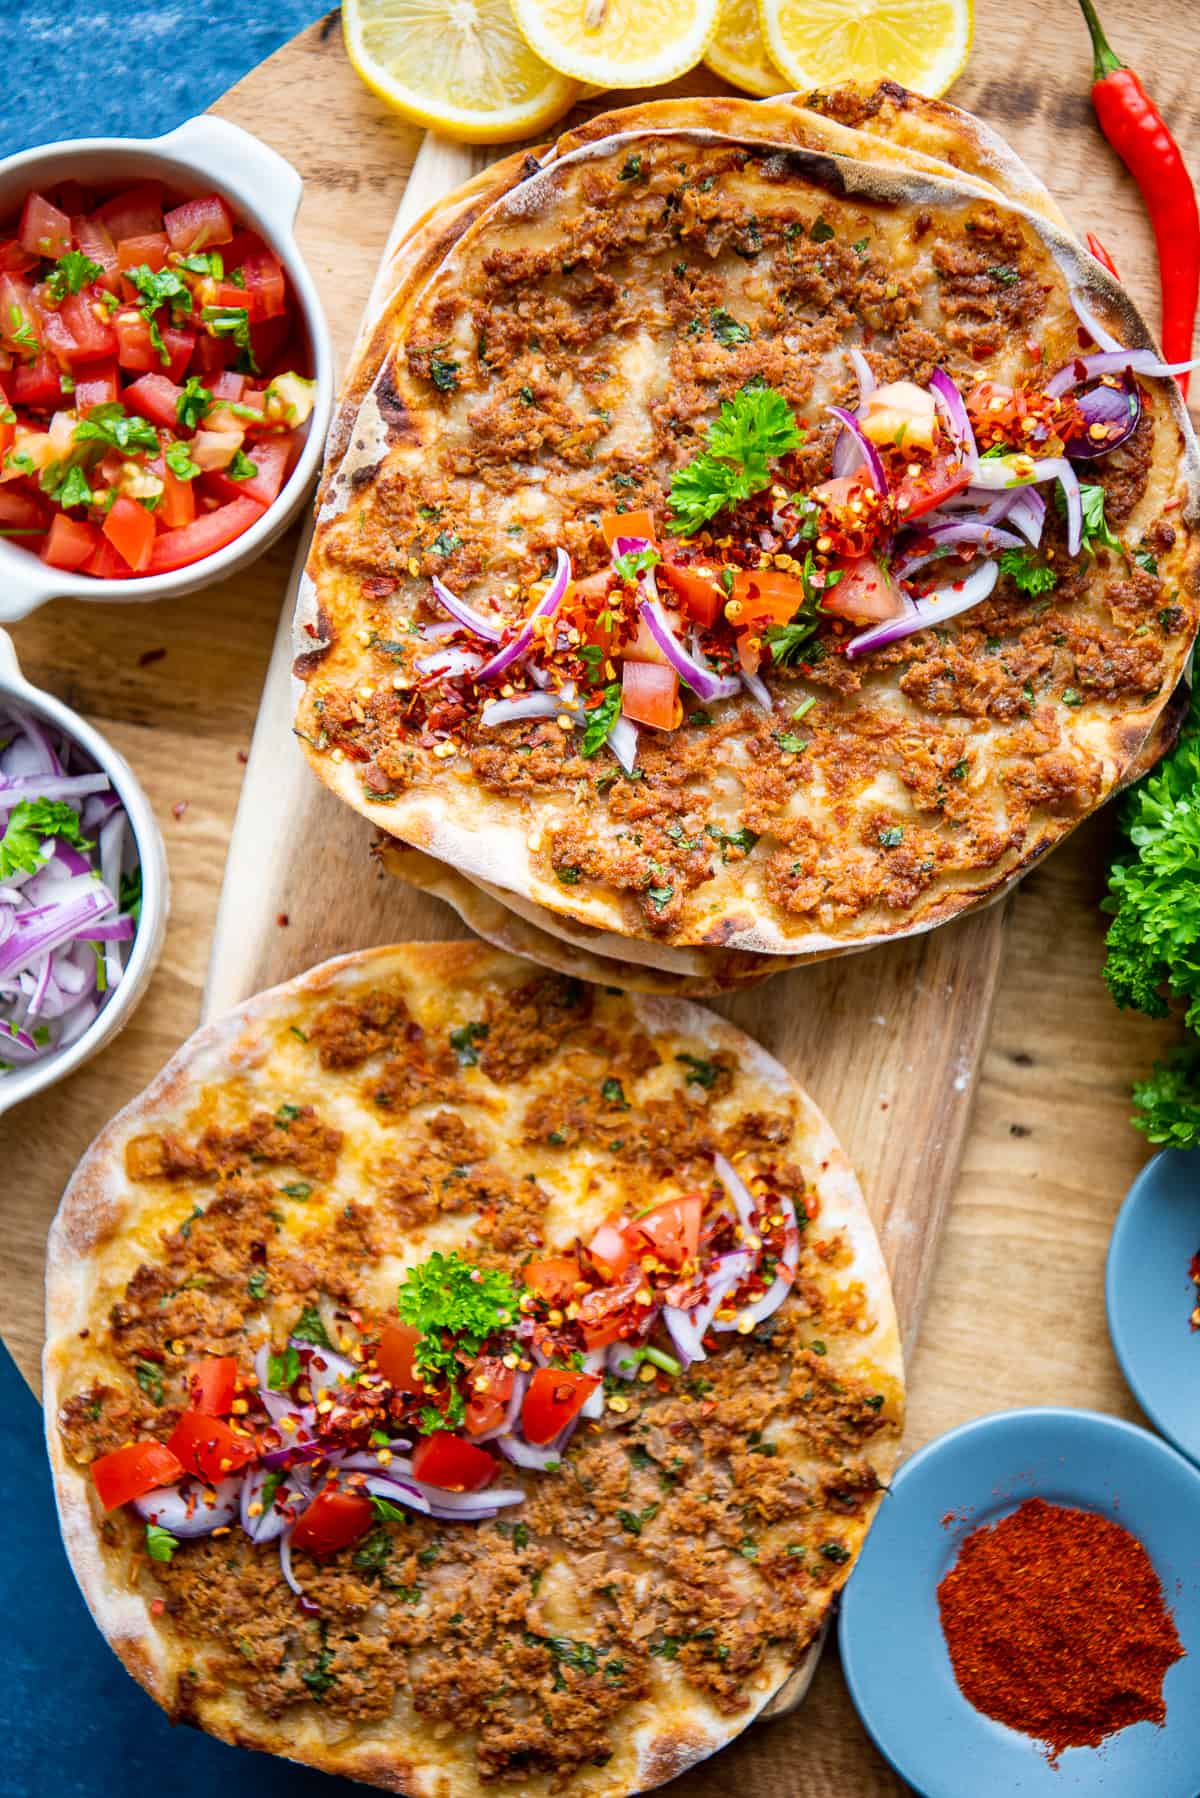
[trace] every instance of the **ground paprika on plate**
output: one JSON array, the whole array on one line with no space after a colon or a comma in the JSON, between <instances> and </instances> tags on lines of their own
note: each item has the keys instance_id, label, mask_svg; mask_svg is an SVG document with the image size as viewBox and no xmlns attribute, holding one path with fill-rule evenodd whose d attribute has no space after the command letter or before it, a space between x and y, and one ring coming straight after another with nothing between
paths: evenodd
<instances>
[{"instance_id":1,"label":"ground paprika on plate","mask_svg":"<svg viewBox=\"0 0 1200 1798\"><path fill-rule=\"evenodd\" d=\"M1052 1765L1068 1747L1097 1746L1110 1734L1138 1721L1163 1722L1166 1712L1162 1689L1166 1671L1184 1652L1155 1570L1142 1543L1112 1519L1033 1498L993 1525L976 1528L962 1543L956 1563L937 1588L941 1621L956 1679L965 1697L981 1712L1045 1744Z\"/></svg>"}]
</instances>

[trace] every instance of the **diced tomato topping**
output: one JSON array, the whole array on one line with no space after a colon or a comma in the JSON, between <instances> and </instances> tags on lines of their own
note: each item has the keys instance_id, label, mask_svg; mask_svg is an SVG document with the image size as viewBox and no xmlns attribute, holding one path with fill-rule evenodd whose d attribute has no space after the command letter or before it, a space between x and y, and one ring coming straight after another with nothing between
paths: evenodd
<instances>
[{"instance_id":1,"label":"diced tomato topping","mask_svg":"<svg viewBox=\"0 0 1200 1798\"><path fill-rule=\"evenodd\" d=\"M936 508L971 484L972 474L952 453L944 452L937 456L914 477L906 473L900 484L892 489L898 516L908 522Z\"/></svg>"},{"instance_id":2,"label":"diced tomato topping","mask_svg":"<svg viewBox=\"0 0 1200 1798\"><path fill-rule=\"evenodd\" d=\"M196 332L189 328L178 328L163 324L159 328L167 360L152 341L149 321L138 311L123 309L113 315L120 366L134 372L161 372L173 381L181 381L196 343Z\"/></svg>"},{"instance_id":3,"label":"diced tomato topping","mask_svg":"<svg viewBox=\"0 0 1200 1798\"><path fill-rule=\"evenodd\" d=\"M571 1256L555 1256L532 1260L526 1266L523 1274L524 1282L529 1290L553 1306L565 1306L575 1295L575 1287L580 1277L578 1263Z\"/></svg>"},{"instance_id":4,"label":"diced tomato topping","mask_svg":"<svg viewBox=\"0 0 1200 1798\"><path fill-rule=\"evenodd\" d=\"M587 1245L587 1251L605 1279L613 1279L624 1273L633 1257L633 1250L622 1228L610 1221L600 1226Z\"/></svg>"},{"instance_id":5,"label":"diced tomato topping","mask_svg":"<svg viewBox=\"0 0 1200 1798\"><path fill-rule=\"evenodd\" d=\"M156 459L149 465L163 482L163 493L156 515L166 530L174 529L190 525L196 517L196 502L194 482L178 478L162 460Z\"/></svg>"},{"instance_id":6,"label":"diced tomato topping","mask_svg":"<svg viewBox=\"0 0 1200 1798\"><path fill-rule=\"evenodd\" d=\"M69 334L70 343L67 352L67 358L72 365L114 356L117 348L116 335L104 316L98 316L96 302L85 292L65 296L56 316ZM48 315L45 326L51 323Z\"/></svg>"},{"instance_id":7,"label":"diced tomato topping","mask_svg":"<svg viewBox=\"0 0 1200 1798\"><path fill-rule=\"evenodd\" d=\"M19 488L4 485L0 487L0 526L20 530L45 530L49 524L51 515L49 506L33 495Z\"/></svg>"},{"instance_id":8,"label":"diced tomato topping","mask_svg":"<svg viewBox=\"0 0 1200 1798\"><path fill-rule=\"evenodd\" d=\"M237 1433L221 1419L193 1409L182 1413L167 1445L184 1470L213 1484L257 1460L257 1450L252 1438Z\"/></svg>"},{"instance_id":9,"label":"diced tomato topping","mask_svg":"<svg viewBox=\"0 0 1200 1798\"><path fill-rule=\"evenodd\" d=\"M249 248L242 263L245 284L243 304L247 306L251 320L262 321L281 317L286 311L286 278L281 263L262 243L256 243Z\"/></svg>"},{"instance_id":10,"label":"diced tomato topping","mask_svg":"<svg viewBox=\"0 0 1200 1798\"><path fill-rule=\"evenodd\" d=\"M183 1477L185 1468L170 1448L154 1441L131 1442L97 1458L90 1469L96 1492L105 1511L112 1511L152 1490L175 1483Z\"/></svg>"},{"instance_id":11,"label":"diced tomato topping","mask_svg":"<svg viewBox=\"0 0 1200 1798\"><path fill-rule=\"evenodd\" d=\"M166 213L163 222L172 250L185 255L213 248L230 242L234 235L234 219L224 200L218 194L210 194L186 201Z\"/></svg>"},{"instance_id":12,"label":"diced tomato topping","mask_svg":"<svg viewBox=\"0 0 1200 1798\"><path fill-rule=\"evenodd\" d=\"M413 1452L412 1461L413 1473L418 1480L450 1491L463 1492L480 1490L489 1483L495 1473L497 1464L494 1458L483 1449L447 1431L437 1431L421 1440Z\"/></svg>"},{"instance_id":13,"label":"diced tomato topping","mask_svg":"<svg viewBox=\"0 0 1200 1798\"><path fill-rule=\"evenodd\" d=\"M74 371L75 389L73 397L75 409L83 418L94 406L116 402L120 393L118 367L114 358L106 361L77 365Z\"/></svg>"},{"instance_id":14,"label":"diced tomato topping","mask_svg":"<svg viewBox=\"0 0 1200 1798\"><path fill-rule=\"evenodd\" d=\"M101 540L100 532L91 524L71 517L65 513L59 513L54 518L41 553L42 559L50 565L65 570L78 570L94 553Z\"/></svg>"},{"instance_id":15,"label":"diced tomato topping","mask_svg":"<svg viewBox=\"0 0 1200 1798\"><path fill-rule=\"evenodd\" d=\"M16 237L0 240L0 273L8 272L23 273L37 266L42 258L25 250Z\"/></svg>"},{"instance_id":16,"label":"diced tomato topping","mask_svg":"<svg viewBox=\"0 0 1200 1798\"><path fill-rule=\"evenodd\" d=\"M515 1373L498 1357L482 1357L472 1367L467 1377L467 1394L464 1423L468 1434L478 1436L497 1427L504 1421L515 1381Z\"/></svg>"},{"instance_id":17,"label":"diced tomato topping","mask_svg":"<svg viewBox=\"0 0 1200 1798\"><path fill-rule=\"evenodd\" d=\"M802 580L783 571L738 569L734 576L733 599L743 608L737 620L739 629L756 626L769 622L787 622L805 601L805 592Z\"/></svg>"},{"instance_id":18,"label":"diced tomato topping","mask_svg":"<svg viewBox=\"0 0 1200 1798\"><path fill-rule=\"evenodd\" d=\"M102 269L103 273L96 284L110 291L115 291L117 284L116 277L119 270L119 261L115 244L103 221L83 214L72 217L72 229L80 251Z\"/></svg>"},{"instance_id":19,"label":"diced tomato topping","mask_svg":"<svg viewBox=\"0 0 1200 1798\"><path fill-rule=\"evenodd\" d=\"M183 389L163 373L151 372L145 374L125 388L121 397L127 412L136 414L156 425L174 431L177 427L177 404Z\"/></svg>"},{"instance_id":20,"label":"diced tomato topping","mask_svg":"<svg viewBox=\"0 0 1200 1798\"><path fill-rule=\"evenodd\" d=\"M678 1269L697 1255L703 1207L703 1195L696 1193L667 1201L632 1222L626 1233L637 1243L644 1241L650 1252L671 1268Z\"/></svg>"},{"instance_id":21,"label":"diced tomato topping","mask_svg":"<svg viewBox=\"0 0 1200 1798\"><path fill-rule=\"evenodd\" d=\"M866 625L898 616L906 609L903 598L888 576L873 558L863 557L844 567L840 581L825 590L821 603L821 610L856 624Z\"/></svg>"},{"instance_id":22,"label":"diced tomato topping","mask_svg":"<svg viewBox=\"0 0 1200 1798\"><path fill-rule=\"evenodd\" d=\"M632 1267L617 1285L593 1290L579 1300L578 1321L588 1350L606 1346L623 1338L637 1327L646 1312L636 1304L637 1295L644 1285L640 1268Z\"/></svg>"},{"instance_id":23,"label":"diced tomato topping","mask_svg":"<svg viewBox=\"0 0 1200 1798\"><path fill-rule=\"evenodd\" d=\"M658 571L682 603L689 616L703 628L709 628L714 622L722 608L726 597L715 574L708 574L689 566L664 559Z\"/></svg>"},{"instance_id":24,"label":"diced tomato topping","mask_svg":"<svg viewBox=\"0 0 1200 1798\"><path fill-rule=\"evenodd\" d=\"M189 1369L187 1379L192 1410L208 1417L227 1417L232 1408L237 1382L237 1357L224 1356L204 1359L196 1363Z\"/></svg>"},{"instance_id":25,"label":"diced tomato topping","mask_svg":"<svg viewBox=\"0 0 1200 1798\"><path fill-rule=\"evenodd\" d=\"M678 676L671 666L626 659L622 665L622 713L637 723L664 730L674 729L679 720Z\"/></svg>"},{"instance_id":26,"label":"diced tomato topping","mask_svg":"<svg viewBox=\"0 0 1200 1798\"><path fill-rule=\"evenodd\" d=\"M121 494L110 508L102 526L103 534L135 573L143 573L148 569L156 536L154 518L145 508L129 497Z\"/></svg>"},{"instance_id":27,"label":"diced tomato topping","mask_svg":"<svg viewBox=\"0 0 1200 1798\"><path fill-rule=\"evenodd\" d=\"M153 575L186 566L225 547L246 531L264 515L266 509L252 500L242 498L196 518L193 524L161 533L154 544L146 572Z\"/></svg>"},{"instance_id":28,"label":"diced tomato topping","mask_svg":"<svg viewBox=\"0 0 1200 1798\"><path fill-rule=\"evenodd\" d=\"M291 1542L293 1550L302 1550L319 1559L326 1558L357 1541L372 1524L374 1513L370 1500L364 1496L326 1488L319 1493L293 1526Z\"/></svg>"},{"instance_id":29,"label":"diced tomato topping","mask_svg":"<svg viewBox=\"0 0 1200 1798\"><path fill-rule=\"evenodd\" d=\"M123 559L102 535L98 546L93 556L82 567L81 572L101 580L118 580L132 578L132 571Z\"/></svg>"},{"instance_id":30,"label":"diced tomato topping","mask_svg":"<svg viewBox=\"0 0 1200 1798\"><path fill-rule=\"evenodd\" d=\"M422 1332L411 1326L397 1323L386 1325L382 1332L376 1355L376 1363L379 1371L392 1386L402 1392L419 1393L423 1390L416 1372L413 1357Z\"/></svg>"},{"instance_id":31,"label":"diced tomato topping","mask_svg":"<svg viewBox=\"0 0 1200 1798\"><path fill-rule=\"evenodd\" d=\"M653 515L645 509L623 513L604 514L601 519L601 530L607 545L611 548L618 537L644 538L653 542L655 536Z\"/></svg>"},{"instance_id":32,"label":"diced tomato topping","mask_svg":"<svg viewBox=\"0 0 1200 1798\"><path fill-rule=\"evenodd\" d=\"M526 1440L535 1445L544 1445L552 1441L578 1413L590 1395L601 1383L596 1376L580 1372L546 1367L538 1369L532 1377L522 1406L521 1423Z\"/></svg>"},{"instance_id":33,"label":"diced tomato topping","mask_svg":"<svg viewBox=\"0 0 1200 1798\"><path fill-rule=\"evenodd\" d=\"M151 181L136 186L120 193L101 205L94 216L102 223L115 243L124 239L160 233L163 229L162 196L161 183Z\"/></svg>"},{"instance_id":34,"label":"diced tomato topping","mask_svg":"<svg viewBox=\"0 0 1200 1798\"><path fill-rule=\"evenodd\" d=\"M18 234L20 245L29 253L43 258L60 259L71 247L72 235L70 218L38 193L30 193L26 198L22 212Z\"/></svg>"},{"instance_id":35,"label":"diced tomato topping","mask_svg":"<svg viewBox=\"0 0 1200 1798\"><path fill-rule=\"evenodd\" d=\"M241 402L246 389L246 376L231 370L223 370L211 381L210 390L215 399Z\"/></svg>"},{"instance_id":36,"label":"diced tomato topping","mask_svg":"<svg viewBox=\"0 0 1200 1798\"><path fill-rule=\"evenodd\" d=\"M11 394L13 405L40 410L45 410L67 405L70 397L63 392L60 367L51 355L42 352L33 363L22 363L15 369Z\"/></svg>"},{"instance_id":37,"label":"diced tomato topping","mask_svg":"<svg viewBox=\"0 0 1200 1798\"><path fill-rule=\"evenodd\" d=\"M160 232L137 237L122 238L116 244L118 264L121 271L144 266L157 273L165 267L169 244L166 234ZM136 290L131 282L126 291L131 297Z\"/></svg>"},{"instance_id":38,"label":"diced tomato topping","mask_svg":"<svg viewBox=\"0 0 1200 1798\"><path fill-rule=\"evenodd\" d=\"M214 337L202 330L198 336L193 353L190 372L195 373L211 387L207 377L215 376L237 359L238 349L230 337Z\"/></svg>"},{"instance_id":39,"label":"diced tomato topping","mask_svg":"<svg viewBox=\"0 0 1200 1798\"><path fill-rule=\"evenodd\" d=\"M290 435L257 440L250 457L257 471L254 476L237 481L218 471L207 478L206 487L215 495L224 500L234 500L243 497L258 501L262 506L269 506L277 496L284 482L291 454L292 440Z\"/></svg>"}]
</instances>

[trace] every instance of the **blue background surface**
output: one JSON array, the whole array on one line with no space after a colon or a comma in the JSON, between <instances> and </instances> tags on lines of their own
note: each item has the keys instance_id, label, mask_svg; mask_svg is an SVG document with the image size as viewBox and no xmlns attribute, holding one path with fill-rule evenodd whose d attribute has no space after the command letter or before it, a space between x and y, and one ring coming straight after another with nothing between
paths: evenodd
<instances>
[{"instance_id":1,"label":"blue background surface","mask_svg":"<svg viewBox=\"0 0 1200 1798\"><path fill-rule=\"evenodd\" d=\"M6 1526L0 1539L0 1617L4 1618L5 1668L0 1684L0 1798L136 1798L159 1792L178 1798L348 1798L364 1789L264 1757L233 1750L189 1730L174 1730L113 1657L86 1612L61 1548L48 1476L38 1408L8 1357L0 1350L0 1415L5 1419L0 1495ZM198 112L328 7L305 0L197 0L186 6L70 0L0 0L5 67L0 87L0 156L60 138L102 134L149 136L166 131Z\"/></svg>"}]
</instances>

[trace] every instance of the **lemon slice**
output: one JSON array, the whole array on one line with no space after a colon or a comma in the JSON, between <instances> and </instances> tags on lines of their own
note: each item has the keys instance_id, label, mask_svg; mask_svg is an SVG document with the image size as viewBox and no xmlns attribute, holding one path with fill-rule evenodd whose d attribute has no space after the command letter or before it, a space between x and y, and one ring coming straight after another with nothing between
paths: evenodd
<instances>
[{"instance_id":1,"label":"lemon slice","mask_svg":"<svg viewBox=\"0 0 1200 1798\"><path fill-rule=\"evenodd\" d=\"M552 67L564 74L600 88L643 88L667 81L692 68L702 57L715 26L719 0L511 0L516 21L529 45Z\"/></svg>"},{"instance_id":2,"label":"lemon slice","mask_svg":"<svg viewBox=\"0 0 1200 1798\"><path fill-rule=\"evenodd\" d=\"M931 98L943 94L960 73L967 59L973 35L972 0L758 0L767 51L794 87L805 90L830 88L848 82L867 85L888 78Z\"/></svg>"},{"instance_id":3,"label":"lemon slice","mask_svg":"<svg viewBox=\"0 0 1200 1798\"><path fill-rule=\"evenodd\" d=\"M757 96L765 98L785 91L789 84L769 58L761 30L757 0L723 0L719 11L716 32L703 58L710 69L733 85Z\"/></svg>"},{"instance_id":4,"label":"lemon slice","mask_svg":"<svg viewBox=\"0 0 1200 1798\"><path fill-rule=\"evenodd\" d=\"M344 35L349 59L364 83L405 117L451 137L482 143L506 141L534 135L564 114L578 97L578 84L547 66L517 31L508 0L345 0L342 9Z\"/></svg>"}]
</instances>

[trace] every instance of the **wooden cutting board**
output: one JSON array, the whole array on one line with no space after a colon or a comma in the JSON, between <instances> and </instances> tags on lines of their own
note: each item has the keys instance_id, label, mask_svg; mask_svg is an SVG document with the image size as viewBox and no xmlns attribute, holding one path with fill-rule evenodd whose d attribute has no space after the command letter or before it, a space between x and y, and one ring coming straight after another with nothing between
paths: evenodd
<instances>
[{"instance_id":1,"label":"wooden cutting board","mask_svg":"<svg viewBox=\"0 0 1200 1798\"><path fill-rule=\"evenodd\" d=\"M1135 1414L1109 1353L1102 1309L1103 1252L1114 1208L1145 1153L1128 1126L1128 1080L1162 1050L1170 1029L1114 1012L1099 978L1103 921L1096 911L1108 822L1100 818L1033 874L1002 907L920 941L784 977L721 1008L786 1058L831 1116L859 1164L911 1332L934 1263L933 1293L911 1369L910 1447L980 1411L1027 1402L1067 1402ZM152 1075L209 1006L229 1001L326 955L374 941L462 934L452 912L380 877L365 859L367 829L311 781L288 734L285 684L272 667L253 751L249 742L295 542L206 594L147 608L55 603L14 632L27 673L85 712L135 762L163 823L173 872L175 907L164 962L134 1023L100 1061L0 1122L2 1334L36 1385L44 1234L69 1170L94 1131ZM360 86L345 61L334 14L254 71L215 108L289 155L307 180L299 232L344 361L421 139ZM1147 315L1157 316L1152 244L1134 190L1090 120L1086 37L1070 0L1014 0L981 8L972 63L951 97L987 116L1044 175L1076 224L1098 226ZM828 1655L802 1714L753 1735L678 1787L689 1798L713 1798L733 1780L775 1798L872 1798L904 1791L869 1746ZM1168 0L1112 0L1104 9L1113 44L1150 79L1195 168L1200 169L1200 110L1187 75L1200 21ZM227 847L230 851L221 920L212 934ZM677 91L717 91L700 73ZM244 804L229 834L244 774Z\"/></svg>"}]
</instances>

